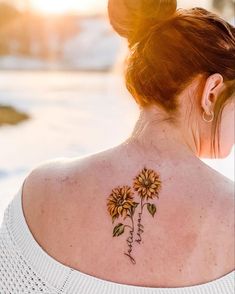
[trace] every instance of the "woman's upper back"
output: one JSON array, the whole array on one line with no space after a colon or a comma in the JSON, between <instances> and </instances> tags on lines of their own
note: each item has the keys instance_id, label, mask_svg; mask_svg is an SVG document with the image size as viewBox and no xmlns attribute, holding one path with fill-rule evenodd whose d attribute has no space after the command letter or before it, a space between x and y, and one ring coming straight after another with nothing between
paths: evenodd
<instances>
[{"instance_id":1,"label":"woman's upper back","mask_svg":"<svg viewBox=\"0 0 235 294\"><path fill-rule=\"evenodd\" d=\"M141 164L141 160L134 161L132 155L122 148L115 148L82 159L74 160L63 160L43 165L33 171L26 181L24 186L23 207L27 222L35 238L48 254L65 265L97 277L114 282L140 286L159 287L183 287L201 284L214 280L234 270L234 227L233 208L234 210L232 184L202 163L195 165L180 161L166 163L149 161ZM158 198L148 199L150 204L145 206L139 223L141 198L135 190L133 203L139 203L133 216L134 232L131 237L131 221L129 217L125 219L121 216L112 223L112 219L107 207L107 200L114 188L127 186L133 188L133 181L140 173L144 167L159 174L161 181L161 190ZM132 264L130 256L134 258L137 263ZM138 237L142 239L141 244L137 243ZM153 203L157 209L154 211Z\"/></svg>"}]
</instances>

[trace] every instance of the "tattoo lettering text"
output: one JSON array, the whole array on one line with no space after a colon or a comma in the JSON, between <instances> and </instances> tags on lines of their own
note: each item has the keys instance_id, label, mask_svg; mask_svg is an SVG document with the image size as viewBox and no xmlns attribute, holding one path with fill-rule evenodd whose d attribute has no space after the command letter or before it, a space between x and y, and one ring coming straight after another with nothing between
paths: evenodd
<instances>
[{"instance_id":1,"label":"tattoo lettering text","mask_svg":"<svg viewBox=\"0 0 235 294\"><path fill-rule=\"evenodd\" d=\"M159 199L159 193L161 189L161 181L158 173L157 173L151 169L144 167L140 173L133 179L133 183L132 187L127 185L121 186L123 187L118 186L117 188L113 189L107 200L107 205L108 211L112 218L113 225L115 221L121 217L124 222L116 224L113 230L113 237L117 237L123 234L126 230L130 230L126 241L127 248L123 255L127 256L132 264L136 264L136 261L133 255L133 251L134 241L140 245L142 241L142 235L144 232L144 227L142 223L142 217L145 205L152 218L154 217L157 210L155 203L150 203L149 200L153 200L155 197ZM135 192L137 192L137 196L140 202L134 202L134 196ZM134 220L135 212L138 217L136 226L134 223Z\"/></svg>"}]
</instances>

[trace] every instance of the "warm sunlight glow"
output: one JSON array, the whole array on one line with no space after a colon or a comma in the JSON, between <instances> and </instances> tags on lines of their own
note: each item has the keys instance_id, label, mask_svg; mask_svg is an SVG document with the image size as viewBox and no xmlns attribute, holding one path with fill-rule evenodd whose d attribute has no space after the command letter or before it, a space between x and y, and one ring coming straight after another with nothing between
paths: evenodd
<instances>
[{"instance_id":1,"label":"warm sunlight glow","mask_svg":"<svg viewBox=\"0 0 235 294\"><path fill-rule=\"evenodd\" d=\"M75 11L84 12L100 11L100 10L105 8L105 3L108 1L102 0L98 0L100 1L94 0L31 0L31 5L33 10L34 9L42 12L51 13L59 13Z\"/></svg>"}]
</instances>

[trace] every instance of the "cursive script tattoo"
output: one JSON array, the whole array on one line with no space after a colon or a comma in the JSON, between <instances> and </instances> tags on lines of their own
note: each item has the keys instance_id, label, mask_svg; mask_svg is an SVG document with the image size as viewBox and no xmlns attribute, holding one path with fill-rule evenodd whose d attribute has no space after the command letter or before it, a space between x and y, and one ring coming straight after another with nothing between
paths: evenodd
<instances>
[{"instance_id":1,"label":"cursive script tattoo","mask_svg":"<svg viewBox=\"0 0 235 294\"><path fill-rule=\"evenodd\" d=\"M133 234L134 230L130 230L130 235L126 240L129 248L128 249L128 253L124 252L125 255L128 256L133 264L136 264L136 262L134 258L131 254L133 247L132 242L133 244L133 238L134 240Z\"/></svg>"},{"instance_id":2,"label":"cursive script tattoo","mask_svg":"<svg viewBox=\"0 0 235 294\"><path fill-rule=\"evenodd\" d=\"M133 187L126 185L121 187L119 186L113 189L107 200L107 205L108 211L112 218L112 223L114 223L117 219L121 217L124 221L128 218L131 222L131 224L126 224L120 223L116 224L113 230L113 237L117 237L123 234L128 226L129 230L129 237L126 239L127 247L127 252L124 252L124 255L128 257L132 263L132 264L136 264L136 260L133 256L133 245L134 241L140 245L142 241L142 235L144 232L144 227L142 223L142 218L143 214L144 206L146 206L148 211L153 218L156 213L157 209L155 204L149 202L149 199L153 200L156 196L159 200L159 193L161 189L161 181L158 173L151 169L144 167L140 173L134 178ZM136 210L140 203L140 210L138 213L137 228L136 236L138 237L134 237L135 229L134 218ZM137 192L140 202L134 202L134 192Z\"/></svg>"}]
</instances>

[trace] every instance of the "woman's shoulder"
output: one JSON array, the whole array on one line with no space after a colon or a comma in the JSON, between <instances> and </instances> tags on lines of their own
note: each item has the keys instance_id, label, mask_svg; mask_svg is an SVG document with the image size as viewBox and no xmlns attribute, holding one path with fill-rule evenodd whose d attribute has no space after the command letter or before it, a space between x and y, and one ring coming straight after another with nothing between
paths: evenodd
<instances>
[{"instance_id":1,"label":"woman's shoulder","mask_svg":"<svg viewBox=\"0 0 235 294\"><path fill-rule=\"evenodd\" d=\"M25 213L25 217L31 231L37 241L52 257L56 257L60 256L62 262L66 262L66 253L69 260L69 253L68 245L61 244L58 253L55 245L59 242L65 243L74 226L76 226L76 235L86 236L83 230L84 211L88 206L88 201L95 201L94 194L99 198L111 188L114 180L117 184L120 180L117 176L121 169L114 167L117 160L111 160L110 152L107 157L105 152L85 157L69 159L67 158L58 158L43 163L33 169L26 179L23 191L23 209ZM199 171L195 166L195 172L197 171L198 176L194 183L190 183L191 190L195 190L195 199L192 203L196 204L197 208L191 211L199 211L194 219L200 222L204 225L199 227L204 230L197 233L201 239L200 248L203 255L208 256L216 255L221 272L228 272L235 267L232 256L234 245L234 201L233 182L215 172L203 167ZM200 219L201 209L208 210L203 214L207 217L205 222ZM106 218L101 212L98 216L104 223ZM61 250L62 246L64 254L62 258ZM132 169L130 173L132 175L134 170ZM109 181L108 185L103 182ZM96 214L101 210L97 209ZM210 198L206 195L210 193ZM119 158L120 163L123 161ZM187 201L191 201L189 197Z\"/></svg>"},{"instance_id":2,"label":"woman's shoulder","mask_svg":"<svg viewBox=\"0 0 235 294\"><path fill-rule=\"evenodd\" d=\"M45 161L33 168L26 178L24 183L23 196L24 206L26 209L31 205L41 205L46 203L48 205L57 205L66 199L63 198L73 194L76 198L75 201L90 188L92 193L92 187L95 187L99 181L99 185L106 181L105 185L113 185L112 181L116 181L120 174L127 171L126 177L132 177L140 170L133 161L133 164L123 159L121 154L117 155L115 151L111 149L106 151L100 152L77 158L71 158L61 157ZM181 182L181 185L188 186L185 191L193 190L197 187L197 192L204 195L198 197L198 201L204 197L209 198L208 195L211 194L210 199L214 209L221 213L227 212L224 218L233 216L234 204L234 182L205 164L200 162L197 166L191 166L188 164L182 164L182 167L172 173L169 178L176 178L174 184L177 184L182 177L188 177ZM113 151L116 155L111 155ZM167 171L172 170L167 167Z\"/></svg>"},{"instance_id":3,"label":"woman's shoulder","mask_svg":"<svg viewBox=\"0 0 235 294\"><path fill-rule=\"evenodd\" d=\"M86 156L88 157L72 158L60 157L54 158L44 161L33 167L26 177L24 183L23 192L25 202L27 197L27 196L37 198L43 198L46 194L49 201L48 196L56 193L56 196L58 191L63 192L63 186L69 182L71 186L72 177L76 178L75 171L79 176L79 172L85 172L85 166L84 162L88 162L91 156Z\"/></svg>"},{"instance_id":4,"label":"woman's shoulder","mask_svg":"<svg viewBox=\"0 0 235 294\"><path fill-rule=\"evenodd\" d=\"M77 203L82 194L85 192L87 187L90 187L95 180L95 162L96 154L92 154L87 156L74 158L59 157L44 161L32 168L25 179L22 191L22 204L25 216L31 230L36 232L40 230L40 226L50 223L50 220L60 217L64 212L64 208L68 203L73 204ZM44 228L49 227L49 224Z\"/></svg>"}]
</instances>

